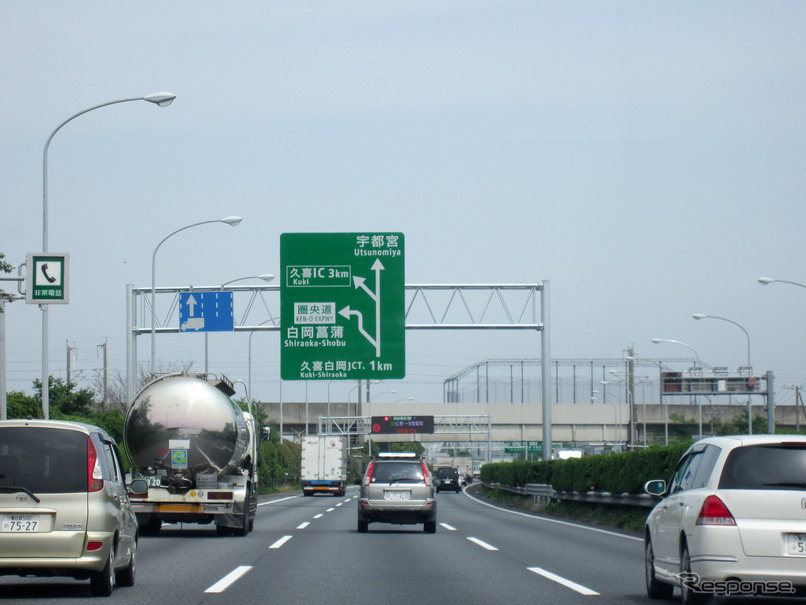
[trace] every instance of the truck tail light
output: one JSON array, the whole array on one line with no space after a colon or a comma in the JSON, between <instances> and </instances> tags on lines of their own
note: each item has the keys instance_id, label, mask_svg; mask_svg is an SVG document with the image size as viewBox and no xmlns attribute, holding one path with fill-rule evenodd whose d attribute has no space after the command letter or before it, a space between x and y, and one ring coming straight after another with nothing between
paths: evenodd
<instances>
[{"instance_id":1,"label":"truck tail light","mask_svg":"<svg viewBox=\"0 0 806 605\"><path fill-rule=\"evenodd\" d=\"M364 477L363 485L365 486L369 486L371 482L371 479L374 469L375 462L370 462L369 466L366 473Z\"/></svg>"},{"instance_id":2,"label":"truck tail light","mask_svg":"<svg viewBox=\"0 0 806 605\"><path fill-rule=\"evenodd\" d=\"M208 500L233 500L233 492L208 492Z\"/></svg>"},{"instance_id":3,"label":"truck tail light","mask_svg":"<svg viewBox=\"0 0 806 605\"><path fill-rule=\"evenodd\" d=\"M93 492L100 491L104 485L103 475L98 458L97 451L92 441L91 437L88 437L87 452L88 486L88 491Z\"/></svg>"},{"instance_id":4,"label":"truck tail light","mask_svg":"<svg viewBox=\"0 0 806 605\"><path fill-rule=\"evenodd\" d=\"M710 495L705 499L696 522L697 525L736 526L735 520L727 507L721 499L714 495Z\"/></svg>"}]
</instances>

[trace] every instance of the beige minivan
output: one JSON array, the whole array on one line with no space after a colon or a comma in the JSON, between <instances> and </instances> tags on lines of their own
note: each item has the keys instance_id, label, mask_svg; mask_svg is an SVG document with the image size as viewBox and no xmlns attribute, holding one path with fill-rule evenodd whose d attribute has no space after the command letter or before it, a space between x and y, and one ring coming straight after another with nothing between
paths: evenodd
<instances>
[{"instance_id":1,"label":"beige minivan","mask_svg":"<svg viewBox=\"0 0 806 605\"><path fill-rule=\"evenodd\" d=\"M136 518L130 506L120 454L114 440L101 428L81 423L49 420L0 420L0 575L37 576L63 576L90 580L92 595L109 596L115 584L129 586L134 585L138 531Z\"/></svg>"}]
</instances>

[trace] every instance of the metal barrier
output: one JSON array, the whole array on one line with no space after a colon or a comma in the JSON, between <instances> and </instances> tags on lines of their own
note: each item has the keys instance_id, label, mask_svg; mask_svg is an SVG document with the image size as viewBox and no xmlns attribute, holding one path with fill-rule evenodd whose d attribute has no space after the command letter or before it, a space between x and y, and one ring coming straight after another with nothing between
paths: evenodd
<instances>
[{"instance_id":1,"label":"metal barrier","mask_svg":"<svg viewBox=\"0 0 806 605\"><path fill-rule=\"evenodd\" d=\"M585 492L555 491L550 484L527 484L523 486L509 486L496 483L483 482L484 486L493 489L497 489L521 495L534 497L536 504L542 505L547 504L553 500L562 501L570 501L600 504L605 504L651 508L655 506L659 500L647 494L613 494L609 492L603 492L593 491Z\"/></svg>"}]
</instances>

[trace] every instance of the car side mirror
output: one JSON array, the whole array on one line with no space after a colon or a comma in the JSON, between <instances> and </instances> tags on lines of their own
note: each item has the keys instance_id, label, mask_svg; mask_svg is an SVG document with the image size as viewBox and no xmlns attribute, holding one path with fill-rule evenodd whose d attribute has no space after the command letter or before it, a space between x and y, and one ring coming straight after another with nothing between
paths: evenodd
<instances>
[{"instance_id":1,"label":"car side mirror","mask_svg":"<svg viewBox=\"0 0 806 605\"><path fill-rule=\"evenodd\" d=\"M650 480L645 483L644 487L644 491L648 494L652 496L659 497L663 497L666 493L666 482L663 480Z\"/></svg>"}]
</instances>

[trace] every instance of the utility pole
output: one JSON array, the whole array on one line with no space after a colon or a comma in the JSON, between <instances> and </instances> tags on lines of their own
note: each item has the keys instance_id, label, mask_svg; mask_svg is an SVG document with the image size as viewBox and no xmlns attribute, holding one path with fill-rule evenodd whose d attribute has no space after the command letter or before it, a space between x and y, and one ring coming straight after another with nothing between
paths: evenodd
<instances>
[{"instance_id":1,"label":"utility pole","mask_svg":"<svg viewBox=\"0 0 806 605\"><path fill-rule=\"evenodd\" d=\"M634 446L636 442L635 435L635 429L636 425L635 420L634 391L634 351L631 344L627 349L627 400L629 407L629 446Z\"/></svg>"},{"instance_id":2,"label":"utility pole","mask_svg":"<svg viewBox=\"0 0 806 605\"><path fill-rule=\"evenodd\" d=\"M107 409L108 397L108 339L105 339L104 343L96 347L96 352L98 348L103 348L103 407L105 411Z\"/></svg>"},{"instance_id":3,"label":"utility pole","mask_svg":"<svg viewBox=\"0 0 806 605\"><path fill-rule=\"evenodd\" d=\"M66 360L67 366L66 364L67 384L69 385L71 381L71 359L73 351L77 351L77 347L72 347L69 345L69 341L66 341Z\"/></svg>"}]
</instances>

